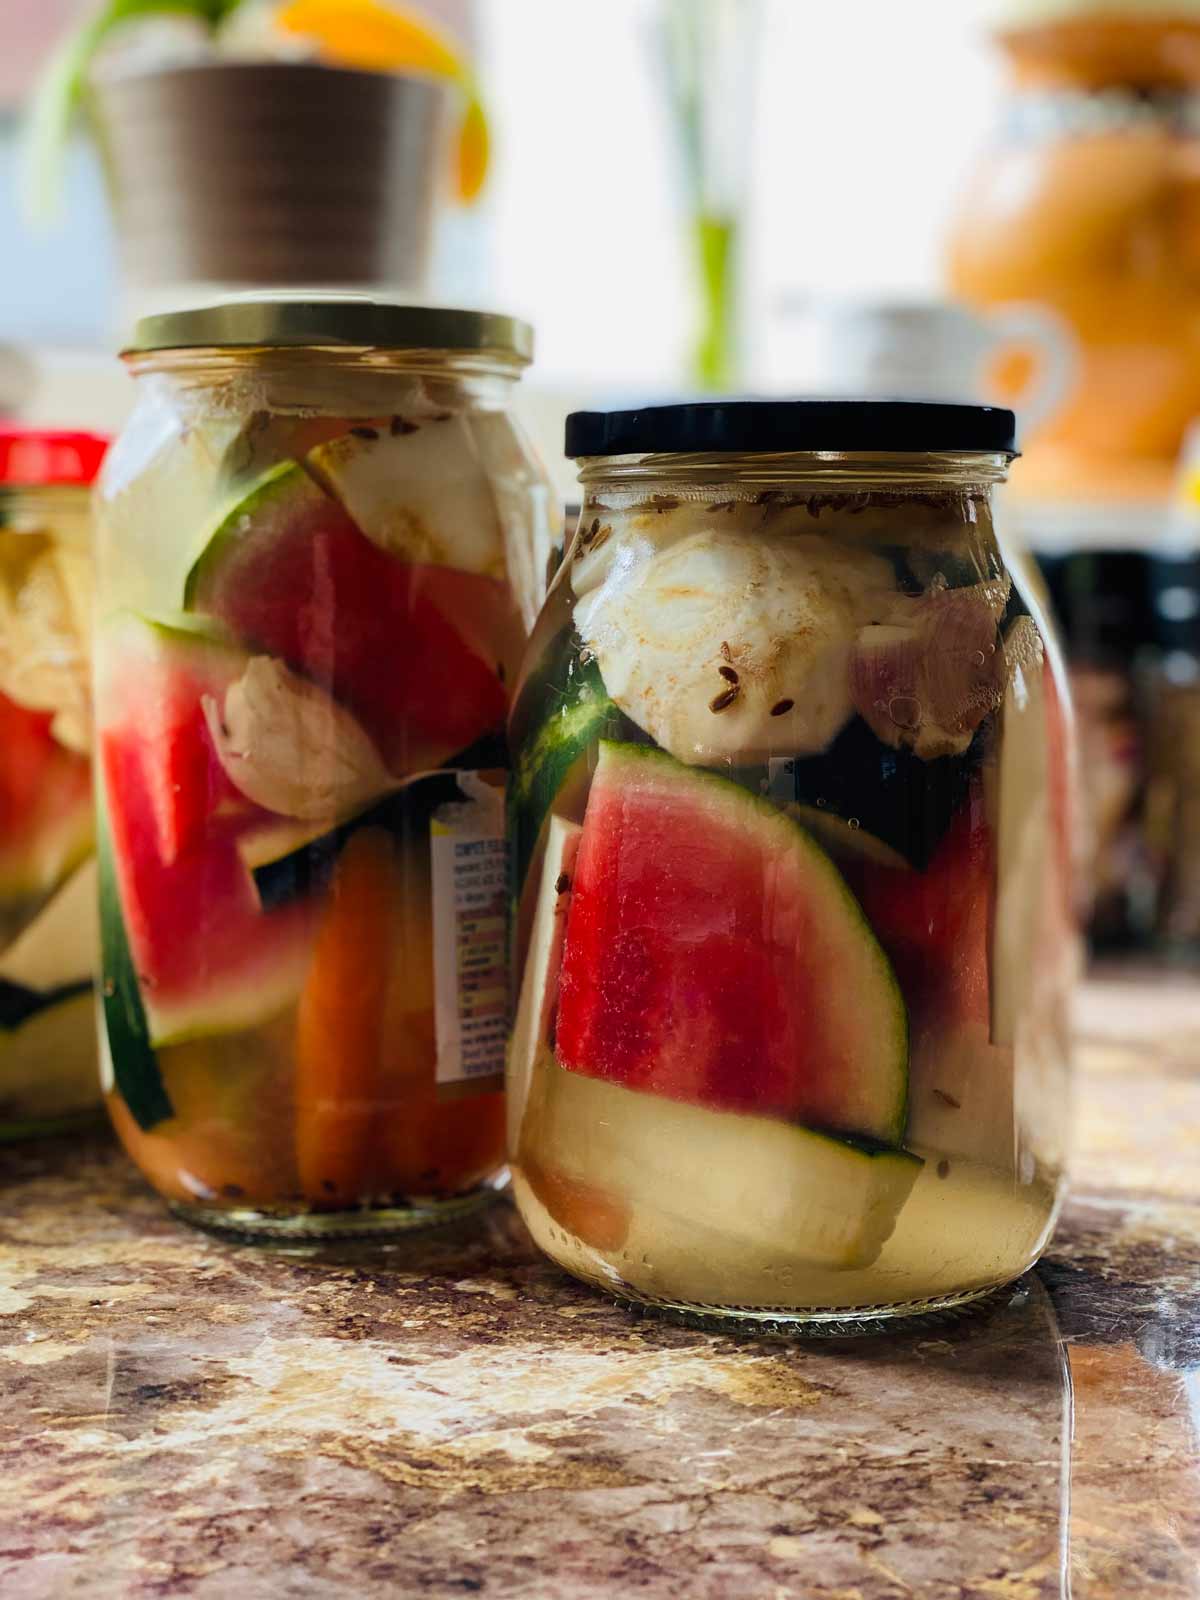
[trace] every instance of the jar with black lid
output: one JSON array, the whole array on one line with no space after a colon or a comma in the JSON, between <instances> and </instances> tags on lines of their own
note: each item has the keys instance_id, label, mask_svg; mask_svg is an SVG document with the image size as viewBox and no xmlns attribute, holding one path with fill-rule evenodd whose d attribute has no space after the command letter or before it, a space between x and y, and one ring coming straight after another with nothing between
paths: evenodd
<instances>
[{"instance_id":1,"label":"jar with black lid","mask_svg":"<svg viewBox=\"0 0 1200 1600\"><path fill-rule=\"evenodd\" d=\"M515 1018L509 1053L509 1138L518 1204L540 1247L568 1270L614 1294L686 1316L822 1332L955 1307L1019 1276L1045 1247L1061 1195L1068 1098L1068 996L1077 957L1070 888L1069 717L1055 643L994 528L991 497L1013 454L1012 413L968 405L801 401L692 404L569 418L567 452L579 460L584 499L578 527L527 650L510 722Z\"/></svg>"}]
</instances>

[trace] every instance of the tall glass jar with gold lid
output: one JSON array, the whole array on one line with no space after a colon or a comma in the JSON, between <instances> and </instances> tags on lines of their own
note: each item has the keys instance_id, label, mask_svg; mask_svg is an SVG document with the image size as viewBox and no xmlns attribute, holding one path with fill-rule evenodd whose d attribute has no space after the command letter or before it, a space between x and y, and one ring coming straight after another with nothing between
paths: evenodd
<instances>
[{"instance_id":1,"label":"tall glass jar with gold lid","mask_svg":"<svg viewBox=\"0 0 1200 1600\"><path fill-rule=\"evenodd\" d=\"M100 1112L93 1015L93 976L97 955L90 762L91 728L88 660L92 591L90 495L108 440L90 433L9 426L0 428L0 1139L57 1131Z\"/></svg>"},{"instance_id":2,"label":"tall glass jar with gold lid","mask_svg":"<svg viewBox=\"0 0 1200 1600\"><path fill-rule=\"evenodd\" d=\"M503 1167L505 709L554 532L549 483L507 408L514 384L532 352L529 328L501 316L339 299L236 302L144 321L126 358L137 381L138 404L101 483L96 691L106 1073L110 1111L129 1152L158 1190L190 1220L253 1234L377 1233L454 1215L488 1193Z\"/></svg>"}]
</instances>

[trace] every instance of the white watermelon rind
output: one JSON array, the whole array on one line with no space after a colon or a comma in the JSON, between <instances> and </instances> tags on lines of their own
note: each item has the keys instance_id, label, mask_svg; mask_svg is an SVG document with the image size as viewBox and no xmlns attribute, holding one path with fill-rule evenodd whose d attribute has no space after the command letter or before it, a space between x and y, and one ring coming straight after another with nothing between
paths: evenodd
<instances>
[{"instance_id":1,"label":"white watermelon rind","mask_svg":"<svg viewBox=\"0 0 1200 1600\"><path fill-rule=\"evenodd\" d=\"M708 1109L562 1069L547 1053L538 1064L516 1155L519 1170L523 1156L627 1205L642 1248L623 1247L634 1261L652 1259L667 1283L681 1266L694 1272L698 1258L717 1276L724 1269L769 1275L793 1264L843 1271L868 1267L878 1258L925 1164L919 1156L902 1149L872 1148L769 1116Z\"/></svg>"}]
</instances>

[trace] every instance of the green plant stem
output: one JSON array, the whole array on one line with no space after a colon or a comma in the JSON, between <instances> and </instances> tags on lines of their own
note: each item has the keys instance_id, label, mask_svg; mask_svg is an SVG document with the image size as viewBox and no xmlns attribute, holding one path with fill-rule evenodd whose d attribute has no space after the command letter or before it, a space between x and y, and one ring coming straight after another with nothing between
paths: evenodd
<instances>
[{"instance_id":1,"label":"green plant stem","mask_svg":"<svg viewBox=\"0 0 1200 1600\"><path fill-rule=\"evenodd\" d=\"M700 284L701 321L693 356L694 376L701 387L711 390L730 389L737 378L737 251L739 231L736 218L701 211L694 218L694 236Z\"/></svg>"}]
</instances>

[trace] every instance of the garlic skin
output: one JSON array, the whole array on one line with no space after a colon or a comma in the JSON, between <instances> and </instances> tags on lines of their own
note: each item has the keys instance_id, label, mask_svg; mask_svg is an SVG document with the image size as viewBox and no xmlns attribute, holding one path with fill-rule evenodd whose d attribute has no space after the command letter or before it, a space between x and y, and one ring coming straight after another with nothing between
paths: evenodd
<instances>
[{"instance_id":1,"label":"garlic skin","mask_svg":"<svg viewBox=\"0 0 1200 1600\"><path fill-rule=\"evenodd\" d=\"M200 703L218 757L228 778L248 800L280 815L304 821L333 823L359 811L400 785L388 772L376 748L355 717L321 689L271 656L252 657L241 677L226 690L223 707L209 694Z\"/></svg>"}]
</instances>

